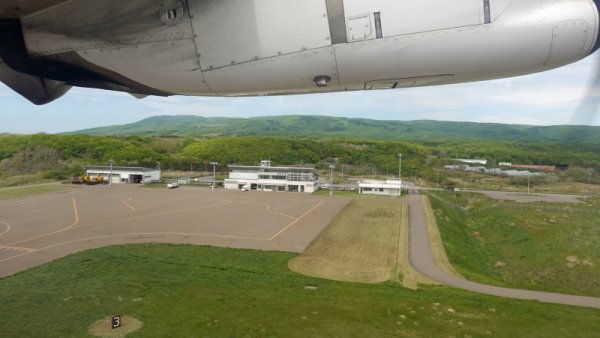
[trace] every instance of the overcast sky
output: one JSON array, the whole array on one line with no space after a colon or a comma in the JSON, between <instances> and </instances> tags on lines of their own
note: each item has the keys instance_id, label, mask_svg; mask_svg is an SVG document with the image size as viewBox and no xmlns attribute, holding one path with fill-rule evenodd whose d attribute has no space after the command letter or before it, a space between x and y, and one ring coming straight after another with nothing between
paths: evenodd
<instances>
[{"instance_id":1,"label":"overcast sky","mask_svg":"<svg viewBox=\"0 0 600 338\"><path fill-rule=\"evenodd\" d=\"M139 100L127 94L106 91L74 88L62 98L45 106L35 106L0 83L0 132L21 133L47 132L52 133L77 130L107 125L131 123L151 116L162 115L192 115L228 117L245 117L275 115L322 115L346 117L358 117L382 120L416 120L420 119L542 125L569 124L580 101L584 98L596 72L595 64L600 56L594 55L577 63L548 72L515 78L467 84L381 91L274 97L242 98L210 98L177 96L168 98L151 97ZM596 117L593 124L600 125L600 118Z\"/></svg>"}]
</instances>

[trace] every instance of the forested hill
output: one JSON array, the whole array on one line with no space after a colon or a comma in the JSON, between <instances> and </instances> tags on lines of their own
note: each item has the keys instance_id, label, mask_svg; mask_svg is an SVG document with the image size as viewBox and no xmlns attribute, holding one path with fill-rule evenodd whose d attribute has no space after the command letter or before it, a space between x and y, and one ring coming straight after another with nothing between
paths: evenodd
<instances>
[{"instance_id":1,"label":"forested hill","mask_svg":"<svg viewBox=\"0 0 600 338\"><path fill-rule=\"evenodd\" d=\"M330 138L335 137L360 139L436 141L473 139L523 141L551 141L567 143L587 143L600 144L600 127L576 126L536 126L501 124L488 124L467 122L415 121L387 121L319 116L285 116L245 118L210 118L195 116L156 116L131 124L97 128L73 132L79 134L115 136L179 136L192 137L215 136L275 136L317 138L325 137Z\"/></svg>"}]
</instances>

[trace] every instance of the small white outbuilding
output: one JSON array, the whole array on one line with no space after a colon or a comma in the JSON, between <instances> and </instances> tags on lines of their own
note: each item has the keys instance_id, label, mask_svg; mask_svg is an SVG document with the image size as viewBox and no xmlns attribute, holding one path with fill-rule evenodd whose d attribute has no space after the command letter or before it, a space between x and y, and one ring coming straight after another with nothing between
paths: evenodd
<instances>
[{"instance_id":1,"label":"small white outbuilding","mask_svg":"<svg viewBox=\"0 0 600 338\"><path fill-rule=\"evenodd\" d=\"M395 180L389 179L385 181L374 180L370 180L360 181L358 184L358 190L359 194L375 195L394 196L400 196L402 189L402 180Z\"/></svg>"}]
</instances>

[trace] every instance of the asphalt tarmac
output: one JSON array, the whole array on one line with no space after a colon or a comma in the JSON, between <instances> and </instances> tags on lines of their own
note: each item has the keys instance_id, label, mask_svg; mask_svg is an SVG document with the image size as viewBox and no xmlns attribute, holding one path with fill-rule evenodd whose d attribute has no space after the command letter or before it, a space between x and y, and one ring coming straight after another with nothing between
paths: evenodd
<instances>
[{"instance_id":1,"label":"asphalt tarmac","mask_svg":"<svg viewBox=\"0 0 600 338\"><path fill-rule=\"evenodd\" d=\"M117 244L142 243L165 243L190 244L275 251L302 252L339 212L348 203L349 199L341 198L317 197L299 193L273 193L212 190L202 188L156 189L133 186L83 186L76 189L23 198L0 201L0 277L4 277L79 251Z\"/></svg>"}]
</instances>

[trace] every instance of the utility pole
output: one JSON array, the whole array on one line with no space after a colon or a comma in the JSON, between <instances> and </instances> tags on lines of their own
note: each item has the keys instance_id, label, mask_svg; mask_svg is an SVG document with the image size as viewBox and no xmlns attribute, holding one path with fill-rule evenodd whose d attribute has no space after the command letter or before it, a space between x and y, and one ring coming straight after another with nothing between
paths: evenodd
<instances>
[{"instance_id":1,"label":"utility pole","mask_svg":"<svg viewBox=\"0 0 600 338\"><path fill-rule=\"evenodd\" d=\"M439 172L437 172L437 176L436 189L439 189L439 175L440 177Z\"/></svg>"},{"instance_id":2,"label":"utility pole","mask_svg":"<svg viewBox=\"0 0 600 338\"><path fill-rule=\"evenodd\" d=\"M331 164L329 165L330 173L330 196L333 196L333 170L335 167L335 165Z\"/></svg>"},{"instance_id":3,"label":"utility pole","mask_svg":"<svg viewBox=\"0 0 600 338\"><path fill-rule=\"evenodd\" d=\"M398 154L399 160L399 179L402 180L402 154Z\"/></svg>"},{"instance_id":4,"label":"utility pole","mask_svg":"<svg viewBox=\"0 0 600 338\"><path fill-rule=\"evenodd\" d=\"M592 173L590 170L589 174L588 183L588 188L590 195L592 195L592 191L591 180Z\"/></svg>"},{"instance_id":5,"label":"utility pole","mask_svg":"<svg viewBox=\"0 0 600 338\"><path fill-rule=\"evenodd\" d=\"M111 159L109 160L110 166L109 182L109 186L112 186L112 182L113 166L113 160Z\"/></svg>"},{"instance_id":6,"label":"utility pole","mask_svg":"<svg viewBox=\"0 0 600 338\"><path fill-rule=\"evenodd\" d=\"M528 174L528 188L527 193L529 196L530 192L530 174Z\"/></svg>"},{"instance_id":7,"label":"utility pole","mask_svg":"<svg viewBox=\"0 0 600 338\"><path fill-rule=\"evenodd\" d=\"M218 164L218 162L212 162L210 163L213 167L213 176L212 189L213 191L216 187L216 167Z\"/></svg>"}]
</instances>

